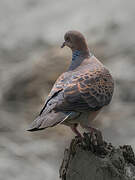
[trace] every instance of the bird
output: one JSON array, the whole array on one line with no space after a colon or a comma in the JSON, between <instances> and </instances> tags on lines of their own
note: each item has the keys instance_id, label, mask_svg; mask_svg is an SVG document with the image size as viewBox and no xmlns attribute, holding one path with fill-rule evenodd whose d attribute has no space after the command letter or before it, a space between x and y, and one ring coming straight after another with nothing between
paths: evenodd
<instances>
[{"instance_id":1,"label":"bird","mask_svg":"<svg viewBox=\"0 0 135 180\"><path fill-rule=\"evenodd\" d=\"M90 52L87 42L83 34L78 31L74 30L69 30L71 31L66 32L64 36L64 41L61 47L62 49L66 46L70 48L72 52L72 59L69 67L66 72L62 73L55 83L50 92L40 113L27 130L30 131L36 131L41 130L61 124L68 125L77 136L81 136L81 134L77 128L79 124L83 128L91 132L94 128L91 125L91 123L96 117L104 106L108 105L111 101L113 95L114 89L114 81L112 76L108 69L95 57L95 55Z\"/></svg>"}]
</instances>

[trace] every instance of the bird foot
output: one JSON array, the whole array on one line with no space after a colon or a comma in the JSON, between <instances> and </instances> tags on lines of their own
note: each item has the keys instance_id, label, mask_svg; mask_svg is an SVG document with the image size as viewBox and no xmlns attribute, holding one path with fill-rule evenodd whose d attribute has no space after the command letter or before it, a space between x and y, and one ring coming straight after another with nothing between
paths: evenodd
<instances>
[{"instance_id":1,"label":"bird foot","mask_svg":"<svg viewBox=\"0 0 135 180\"><path fill-rule=\"evenodd\" d=\"M89 127L88 129L90 133L90 139L92 144L96 146L100 146L103 145L104 141L103 142L103 137L101 131L95 128Z\"/></svg>"}]
</instances>

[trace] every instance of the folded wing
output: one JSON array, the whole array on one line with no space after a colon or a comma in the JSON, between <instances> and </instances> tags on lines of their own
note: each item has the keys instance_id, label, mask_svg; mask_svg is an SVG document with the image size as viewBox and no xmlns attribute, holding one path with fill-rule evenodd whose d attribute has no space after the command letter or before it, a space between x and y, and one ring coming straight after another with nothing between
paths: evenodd
<instances>
[{"instance_id":1,"label":"folded wing","mask_svg":"<svg viewBox=\"0 0 135 180\"><path fill-rule=\"evenodd\" d=\"M93 72L88 70L84 72L69 73L63 73L58 79L54 85L46 101L44 106L39 115L33 122L29 129L27 129L31 131L34 130L40 130L60 123L67 119L69 116L73 116L73 111L75 113L73 117L78 116L79 111L80 112L88 111L96 111L100 109L105 105L109 104L111 100L113 92L113 86L114 88L113 80L109 72L104 68L103 67L100 71L98 70Z\"/></svg>"}]
</instances>

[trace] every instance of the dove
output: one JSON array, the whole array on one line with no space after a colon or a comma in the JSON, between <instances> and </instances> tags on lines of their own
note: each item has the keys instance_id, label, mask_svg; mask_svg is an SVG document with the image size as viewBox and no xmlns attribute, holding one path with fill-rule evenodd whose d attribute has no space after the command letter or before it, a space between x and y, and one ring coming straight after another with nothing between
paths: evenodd
<instances>
[{"instance_id":1,"label":"dove","mask_svg":"<svg viewBox=\"0 0 135 180\"><path fill-rule=\"evenodd\" d=\"M77 31L68 31L64 36L64 42L61 47L62 48L66 46L70 48L72 52L72 59L70 65L67 70L67 71L62 74L56 81L50 92L40 113L27 130L30 131L36 131L41 130L61 124L68 125L77 136L81 136L81 134L76 127L79 125L83 128L87 130L92 131L91 123L96 117L104 106L108 105L111 101L113 95L114 87L114 81L108 69L90 52L85 38L83 34Z\"/></svg>"}]
</instances>

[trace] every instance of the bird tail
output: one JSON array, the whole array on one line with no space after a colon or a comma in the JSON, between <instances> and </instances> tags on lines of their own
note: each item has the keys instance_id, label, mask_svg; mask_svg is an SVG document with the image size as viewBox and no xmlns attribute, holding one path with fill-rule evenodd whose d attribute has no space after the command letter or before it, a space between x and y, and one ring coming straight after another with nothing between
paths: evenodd
<instances>
[{"instance_id":1,"label":"bird tail","mask_svg":"<svg viewBox=\"0 0 135 180\"><path fill-rule=\"evenodd\" d=\"M35 131L42 130L49 127L53 127L54 126L62 123L66 120L68 119L71 114L71 112L67 113L59 112L51 111L51 112L45 115L41 115L39 116L35 119L27 130L28 131Z\"/></svg>"}]
</instances>

